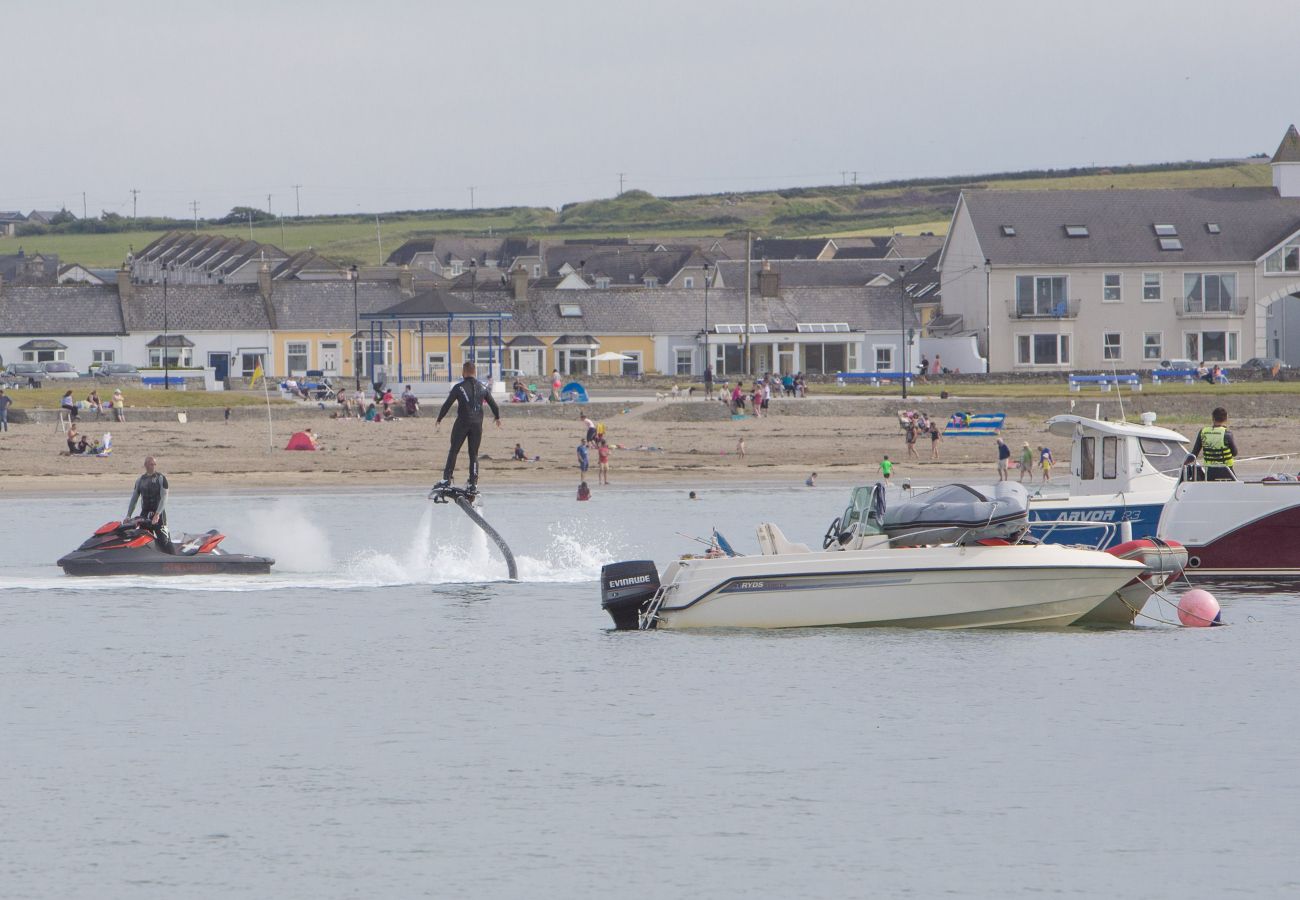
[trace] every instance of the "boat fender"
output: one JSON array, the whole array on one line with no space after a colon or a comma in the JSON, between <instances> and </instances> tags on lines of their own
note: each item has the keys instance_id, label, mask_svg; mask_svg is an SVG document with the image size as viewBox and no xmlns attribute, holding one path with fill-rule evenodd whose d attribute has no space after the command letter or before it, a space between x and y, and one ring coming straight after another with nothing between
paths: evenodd
<instances>
[{"instance_id":1,"label":"boat fender","mask_svg":"<svg viewBox=\"0 0 1300 900\"><path fill-rule=\"evenodd\" d=\"M1184 593L1180 598L1177 611L1180 622L1186 627L1208 627L1222 624L1220 606L1216 598L1209 592L1203 589L1195 588Z\"/></svg>"}]
</instances>

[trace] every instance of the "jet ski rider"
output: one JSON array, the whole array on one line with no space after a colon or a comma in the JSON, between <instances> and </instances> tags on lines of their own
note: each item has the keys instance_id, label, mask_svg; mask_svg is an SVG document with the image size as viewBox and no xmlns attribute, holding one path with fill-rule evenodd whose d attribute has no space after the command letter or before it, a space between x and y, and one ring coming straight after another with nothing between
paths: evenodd
<instances>
[{"instance_id":1,"label":"jet ski rider","mask_svg":"<svg viewBox=\"0 0 1300 900\"><path fill-rule=\"evenodd\" d=\"M448 413L453 402L457 403L457 412L450 439L450 447L443 473L443 479L434 486L435 490L450 488L457 458L463 444L468 438L469 476L467 490L470 495L476 493L478 476L478 452L482 436L483 418L483 403L487 404L491 410L497 427L501 426L500 412L488 389L476 377L476 367L472 361L466 361L462 367L463 380L453 386L439 412L434 430L439 428L442 420Z\"/></svg>"},{"instance_id":2,"label":"jet ski rider","mask_svg":"<svg viewBox=\"0 0 1300 900\"><path fill-rule=\"evenodd\" d=\"M171 540L167 529L165 508L168 491L168 481L163 473L156 471L156 459L149 455L144 461L145 472L137 479L129 504L126 518L131 519L138 500L141 506L141 515L155 532L160 540L160 548L167 552L172 552Z\"/></svg>"}]
</instances>

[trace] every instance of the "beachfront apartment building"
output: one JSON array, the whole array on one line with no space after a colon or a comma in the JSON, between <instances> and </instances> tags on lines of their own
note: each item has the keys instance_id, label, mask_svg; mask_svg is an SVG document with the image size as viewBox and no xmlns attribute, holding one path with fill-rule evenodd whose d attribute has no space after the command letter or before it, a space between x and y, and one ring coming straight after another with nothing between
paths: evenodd
<instances>
[{"instance_id":1,"label":"beachfront apartment building","mask_svg":"<svg viewBox=\"0 0 1300 900\"><path fill-rule=\"evenodd\" d=\"M1272 159L1272 187L1170 190L970 191L960 195L939 261L943 314L961 318L958 327L975 334L990 371L1098 370L1154 368L1170 358L1236 365L1251 357L1279 355L1285 336L1271 334L1268 311L1276 301L1300 293L1300 135L1292 125Z\"/></svg>"}]
</instances>

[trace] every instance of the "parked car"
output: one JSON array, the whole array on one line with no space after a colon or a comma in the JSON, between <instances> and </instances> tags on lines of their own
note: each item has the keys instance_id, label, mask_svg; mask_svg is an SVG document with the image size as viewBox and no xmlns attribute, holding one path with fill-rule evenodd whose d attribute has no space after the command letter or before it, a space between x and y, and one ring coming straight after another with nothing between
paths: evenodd
<instances>
[{"instance_id":1,"label":"parked car","mask_svg":"<svg viewBox=\"0 0 1300 900\"><path fill-rule=\"evenodd\" d=\"M80 374L72 364L65 362L45 362L43 368L45 377L54 380L74 380L80 377Z\"/></svg>"},{"instance_id":2,"label":"parked car","mask_svg":"<svg viewBox=\"0 0 1300 900\"><path fill-rule=\"evenodd\" d=\"M7 384L39 384L45 376L45 371L41 363L24 363L11 363L4 369L3 377Z\"/></svg>"},{"instance_id":3,"label":"parked car","mask_svg":"<svg viewBox=\"0 0 1300 900\"><path fill-rule=\"evenodd\" d=\"M92 369L92 373L97 377L110 378L140 378L138 368L132 365L123 363L104 363Z\"/></svg>"},{"instance_id":4,"label":"parked car","mask_svg":"<svg viewBox=\"0 0 1300 900\"><path fill-rule=\"evenodd\" d=\"M1188 359L1165 359L1160 362L1160 368L1185 370L1188 369L1197 369L1199 364L1195 361Z\"/></svg>"},{"instance_id":5,"label":"parked car","mask_svg":"<svg viewBox=\"0 0 1300 900\"><path fill-rule=\"evenodd\" d=\"M1279 358L1267 357L1255 357L1247 360L1240 368L1250 370L1263 370L1270 371L1277 367L1286 368L1287 366L1285 362Z\"/></svg>"}]
</instances>

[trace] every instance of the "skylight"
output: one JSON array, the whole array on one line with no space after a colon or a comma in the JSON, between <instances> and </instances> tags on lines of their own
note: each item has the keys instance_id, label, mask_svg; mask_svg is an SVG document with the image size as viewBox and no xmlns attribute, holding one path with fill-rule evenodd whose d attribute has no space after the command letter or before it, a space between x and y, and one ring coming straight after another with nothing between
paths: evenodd
<instances>
[{"instance_id":1,"label":"skylight","mask_svg":"<svg viewBox=\"0 0 1300 900\"><path fill-rule=\"evenodd\" d=\"M1206 224L1207 231L1211 234L1221 234L1221 229L1218 223L1211 222Z\"/></svg>"},{"instance_id":2,"label":"skylight","mask_svg":"<svg viewBox=\"0 0 1300 900\"><path fill-rule=\"evenodd\" d=\"M1066 225L1065 230L1068 237L1073 238L1085 238L1089 237L1089 231L1087 226L1083 225Z\"/></svg>"},{"instance_id":3,"label":"skylight","mask_svg":"<svg viewBox=\"0 0 1300 900\"><path fill-rule=\"evenodd\" d=\"M797 323L797 331L800 333L845 333L851 331L847 323Z\"/></svg>"},{"instance_id":4,"label":"skylight","mask_svg":"<svg viewBox=\"0 0 1300 900\"><path fill-rule=\"evenodd\" d=\"M1157 235L1164 237L1177 235L1177 230L1175 226L1168 224L1155 224L1153 227Z\"/></svg>"},{"instance_id":5,"label":"skylight","mask_svg":"<svg viewBox=\"0 0 1300 900\"><path fill-rule=\"evenodd\" d=\"M1159 240L1160 249L1166 251L1180 251L1184 249L1180 239L1176 237L1161 237Z\"/></svg>"},{"instance_id":6,"label":"skylight","mask_svg":"<svg viewBox=\"0 0 1300 900\"><path fill-rule=\"evenodd\" d=\"M715 325L715 333L722 334L741 334L745 332L745 326L742 322L732 324L719 324ZM753 334L764 333L768 333L768 325L765 323L751 323L749 327L749 333Z\"/></svg>"},{"instance_id":7,"label":"skylight","mask_svg":"<svg viewBox=\"0 0 1300 900\"><path fill-rule=\"evenodd\" d=\"M1001 225L1001 231L1004 236L1011 237L1016 235L1016 230L1014 226L1010 225Z\"/></svg>"},{"instance_id":8,"label":"skylight","mask_svg":"<svg viewBox=\"0 0 1300 900\"><path fill-rule=\"evenodd\" d=\"M583 313L579 304L559 304L559 313L561 317L582 317Z\"/></svg>"}]
</instances>

